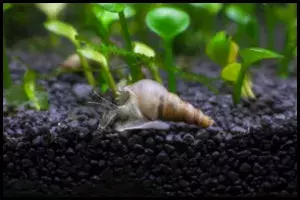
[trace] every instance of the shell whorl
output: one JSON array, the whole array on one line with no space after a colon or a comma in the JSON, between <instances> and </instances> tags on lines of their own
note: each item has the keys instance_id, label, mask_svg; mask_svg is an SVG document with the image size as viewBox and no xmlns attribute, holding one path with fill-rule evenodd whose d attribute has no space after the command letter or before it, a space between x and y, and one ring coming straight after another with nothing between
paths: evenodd
<instances>
[{"instance_id":1,"label":"shell whorl","mask_svg":"<svg viewBox=\"0 0 300 200\"><path fill-rule=\"evenodd\" d=\"M161 96L160 99L160 104L158 108L159 112L159 118L170 121L180 121L185 122L189 124L193 124L206 128L212 125L214 122L211 118L204 114L201 110L197 109L189 103L182 100L176 95L172 93L168 93L168 95L166 96Z\"/></svg>"},{"instance_id":2,"label":"shell whorl","mask_svg":"<svg viewBox=\"0 0 300 200\"><path fill-rule=\"evenodd\" d=\"M214 122L211 118L205 115L201 110L197 109L189 103L182 100L175 94L168 92L166 88L162 85L152 80L146 79L139 81L128 87L136 96L139 106L139 108L143 115L152 120L162 119L160 120L179 122L179 121L197 125L205 128L211 126Z\"/></svg>"}]
</instances>

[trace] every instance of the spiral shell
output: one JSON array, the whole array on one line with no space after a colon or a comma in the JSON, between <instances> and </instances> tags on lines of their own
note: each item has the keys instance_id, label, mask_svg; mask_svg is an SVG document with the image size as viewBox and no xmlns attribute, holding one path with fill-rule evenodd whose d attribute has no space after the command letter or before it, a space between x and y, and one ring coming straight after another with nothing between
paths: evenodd
<instances>
[{"instance_id":1,"label":"spiral shell","mask_svg":"<svg viewBox=\"0 0 300 200\"><path fill-rule=\"evenodd\" d=\"M144 79L137 82L132 85L126 86L125 90L129 90L133 92L137 100L139 109L143 115L147 118L151 120L158 120L178 122L184 122L190 124L194 124L206 128L212 125L214 122L210 117L204 114L201 110L196 108L189 103L184 101L179 97L175 94L169 92L165 87L154 81L149 79Z\"/></svg>"}]
</instances>

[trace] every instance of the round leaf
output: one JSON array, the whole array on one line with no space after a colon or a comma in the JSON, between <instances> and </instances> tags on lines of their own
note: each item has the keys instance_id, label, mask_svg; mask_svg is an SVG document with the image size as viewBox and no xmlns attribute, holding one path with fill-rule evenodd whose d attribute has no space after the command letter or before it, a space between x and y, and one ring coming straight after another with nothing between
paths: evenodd
<instances>
[{"instance_id":1,"label":"round leaf","mask_svg":"<svg viewBox=\"0 0 300 200\"><path fill-rule=\"evenodd\" d=\"M222 9L223 5L223 3L191 3L189 4L195 7L202 8L206 10L212 14L214 15L218 14L221 9Z\"/></svg>"},{"instance_id":2,"label":"round leaf","mask_svg":"<svg viewBox=\"0 0 300 200\"><path fill-rule=\"evenodd\" d=\"M99 5L105 10L109 12L117 13L122 12L123 12L126 6L125 4L121 3L98 3L98 5Z\"/></svg>"},{"instance_id":3,"label":"round leaf","mask_svg":"<svg viewBox=\"0 0 300 200\"><path fill-rule=\"evenodd\" d=\"M252 19L253 18L249 12L248 12L239 5L234 4L230 4L232 5L227 6L225 10L225 13L228 18L235 22L239 24L241 24L245 25L249 23Z\"/></svg>"},{"instance_id":4,"label":"round leaf","mask_svg":"<svg viewBox=\"0 0 300 200\"><path fill-rule=\"evenodd\" d=\"M135 42L133 43L134 45L134 52L137 53L142 54L149 57L155 57L155 53L154 50L145 44L139 42Z\"/></svg>"},{"instance_id":5,"label":"round leaf","mask_svg":"<svg viewBox=\"0 0 300 200\"><path fill-rule=\"evenodd\" d=\"M47 30L52 32L58 35L63 36L69 39L74 43L77 44L77 40L75 38L76 35L78 34L75 28L72 26L66 23L56 20L52 20L45 22L44 25Z\"/></svg>"},{"instance_id":6,"label":"round leaf","mask_svg":"<svg viewBox=\"0 0 300 200\"><path fill-rule=\"evenodd\" d=\"M277 59L283 58L283 56L279 54L269 50L261 48L247 48L240 51L240 55L243 60L245 66L249 66L256 62L260 61L264 59L268 59L279 58Z\"/></svg>"},{"instance_id":7,"label":"round leaf","mask_svg":"<svg viewBox=\"0 0 300 200\"><path fill-rule=\"evenodd\" d=\"M211 59L221 67L225 67L228 63L228 57L230 49L230 38L224 31L220 31L222 32L219 32L209 41L207 46L206 48L206 52L207 56Z\"/></svg>"},{"instance_id":8,"label":"round leaf","mask_svg":"<svg viewBox=\"0 0 300 200\"><path fill-rule=\"evenodd\" d=\"M228 65L224 68L223 69L221 73L222 80L223 79L227 81L234 82L234 83L236 82L241 68L241 65L242 64L234 62L236 63L232 63Z\"/></svg>"},{"instance_id":9,"label":"round leaf","mask_svg":"<svg viewBox=\"0 0 300 200\"><path fill-rule=\"evenodd\" d=\"M174 8L168 7L160 7L152 10L147 13L146 19L146 23L149 28L154 32L161 37L166 40L170 40L177 36L179 34L186 30L190 23L190 19L188 14L185 12Z\"/></svg>"},{"instance_id":10,"label":"round leaf","mask_svg":"<svg viewBox=\"0 0 300 200\"><path fill-rule=\"evenodd\" d=\"M106 59L101 53L91 49L78 49L77 52L80 53L80 54L88 59L92 60L101 64L103 68L104 67L108 67L107 61Z\"/></svg>"},{"instance_id":11,"label":"round leaf","mask_svg":"<svg viewBox=\"0 0 300 200\"><path fill-rule=\"evenodd\" d=\"M119 20L119 16L117 13L109 12L105 10L100 6L98 4L94 4L93 9L92 9L95 16L96 16L97 20L102 22L103 25L107 28L109 27L112 22ZM124 10L124 14L126 18L128 18L133 17L136 13L134 9L130 6L126 6L126 7Z\"/></svg>"},{"instance_id":12,"label":"round leaf","mask_svg":"<svg viewBox=\"0 0 300 200\"><path fill-rule=\"evenodd\" d=\"M47 17L51 19L55 19L61 11L63 11L67 4L68 3L35 3L35 4L37 7L38 8L46 15L47 15Z\"/></svg>"}]
</instances>

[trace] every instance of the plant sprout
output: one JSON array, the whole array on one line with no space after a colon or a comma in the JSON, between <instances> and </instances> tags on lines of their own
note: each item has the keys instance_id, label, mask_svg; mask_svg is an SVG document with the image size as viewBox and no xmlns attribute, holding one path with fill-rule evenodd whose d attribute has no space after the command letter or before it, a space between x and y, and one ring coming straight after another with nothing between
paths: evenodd
<instances>
[{"instance_id":1,"label":"plant sprout","mask_svg":"<svg viewBox=\"0 0 300 200\"><path fill-rule=\"evenodd\" d=\"M104 78L106 82L112 90L115 97L117 94L116 85L112 75L111 75L107 61L105 57L100 53L92 49L84 48L86 49L77 49L77 52L85 57L94 61L100 64L101 65L101 69L100 72Z\"/></svg>"},{"instance_id":2,"label":"plant sprout","mask_svg":"<svg viewBox=\"0 0 300 200\"><path fill-rule=\"evenodd\" d=\"M47 21L52 20L57 20L60 13L64 10L67 5L67 3L35 3L36 7L44 13L47 17ZM58 43L58 39L54 34L50 34L50 39L53 46L56 46Z\"/></svg>"},{"instance_id":3,"label":"plant sprout","mask_svg":"<svg viewBox=\"0 0 300 200\"><path fill-rule=\"evenodd\" d=\"M38 110L44 110L48 109L49 104L48 103L48 93L42 88L37 86L36 83L36 73L34 70L30 69L27 67L24 75L23 82L21 85L13 85L4 92L5 97L9 104L15 107L19 106L20 105L32 104L35 109Z\"/></svg>"},{"instance_id":4,"label":"plant sprout","mask_svg":"<svg viewBox=\"0 0 300 200\"><path fill-rule=\"evenodd\" d=\"M50 31L58 35L63 36L69 39L74 45L76 49L79 49L80 48L80 44L76 38L75 38L78 34L76 29L72 26L66 23L56 20L52 20L44 23L45 28L49 31ZM79 58L80 58L81 64L83 68L84 72L89 84L94 87L96 84L93 74L90 69L89 65L86 59L80 54L78 54Z\"/></svg>"},{"instance_id":5,"label":"plant sprout","mask_svg":"<svg viewBox=\"0 0 300 200\"><path fill-rule=\"evenodd\" d=\"M165 52L165 63L164 67L168 72L168 87L171 92L176 92L176 79L175 74L173 69L174 65L172 49L172 43L175 37L187 29L190 24L190 20L189 15L185 12L174 8L168 7L160 7L152 10L147 13L146 19L146 23L150 30L155 33L163 39Z\"/></svg>"},{"instance_id":6,"label":"plant sprout","mask_svg":"<svg viewBox=\"0 0 300 200\"><path fill-rule=\"evenodd\" d=\"M208 43L206 51L208 56L216 63L222 68L221 75L222 79L234 83L234 90L233 99L236 106L240 101L241 97L248 98L256 98L252 90L252 84L251 75L249 71L250 66L259 61L265 59L278 58L282 58L282 56L276 53L266 49L260 48L248 48L240 50L238 46L225 32L221 31L214 36ZM237 62L238 54L242 58L242 62Z\"/></svg>"},{"instance_id":7,"label":"plant sprout","mask_svg":"<svg viewBox=\"0 0 300 200\"><path fill-rule=\"evenodd\" d=\"M151 48L145 44L136 41L135 43L134 41L134 52L140 54L142 54L151 58L154 58L155 56L155 51ZM162 83L162 80L159 73L157 68L154 63L150 63L149 66L149 68L151 72L153 77L157 82Z\"/></svg>"},{"instance_id":8,"label":"plant sprout","mask_svg":"<svg viewBox=\"0 0 300 200\"><path fill-rule=\"evenodd\" d=\"M125 4L115 3L98 3L103 9L109 12L116 13L118 14L120 23L122 28L122 34L125 41L126 50L130 52L133 52L133 47L131 39L129 33L127 23L126 24L125 11L126 6ZM131 57L127 57L127 63L130 69L130 70L132 81L136 81L140 78L142 74L140 69L134 66L134 61Z\"/></svg>"},{"instance_id":9,"label":"plant sprout","mask_svg":"<svg viewBox=\"0 0 300 200\"><path fill-rule=\"evenodd\" d=\"M33 103L34 107L38 110L44 110L48 108L48 93L40 88L37 88L35 78L36 80L36 75L34 71L32 70L27 70L24 75L24 80L23 87L26 94L31 103Z\"/></svg>"},{"instance_id":10,"label":"plant sprout","mask_svg":"<svg viewBox=\"0 0 300 200\"><path fill-rule=\"evenodd\" d=\"M104 10L102 6L97 3L94 3L92 9L94 15L97 20L98 23L96 24L97 30L101 38L103 39L103 43L107 46L110 44L109 37L110 30L110 26L113 22L118 20L119 18L118 13L115 13ZM135 15L135 10L129 6L126 6L124 10L125 17L128 18L129 18ZM105 51L102 52L108 62L109 59L109 55L108 52L104 52Z\"/></svg>"}]
</instances>

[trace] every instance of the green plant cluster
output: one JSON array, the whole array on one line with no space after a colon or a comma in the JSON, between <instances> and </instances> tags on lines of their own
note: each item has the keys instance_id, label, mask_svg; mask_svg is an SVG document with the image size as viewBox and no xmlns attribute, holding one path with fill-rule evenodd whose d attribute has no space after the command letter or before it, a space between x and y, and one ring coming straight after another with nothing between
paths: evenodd
<instances>
[{"instance_id":1,"label":"green plant cluster","mask_svg":"<svg viewBox=\"0 0 300 200\"><path fill-rule=\"evenodd\" d=\"M250 67L264 59L279 59L277 72L279 76L284 78L288 77L290 61L296 56L297 41L296 32L297 25L296 4L291 3L282 5L270 3L257 4L241 3L183 3L174 4L152 3L137 4L131 3L86 3L86 18L85 22L96 34L101 40L101 44L94 44L92 40L82 34L82 30L76 28L70 23L59 19L60 13L69 8L67 3L51 3L51 7L45 3L36 3L36 7L48 17L43 26L50 32L50 40L54 47L59 45L59 36L65 37L73 44L82 69L89 84L94 87L100 87L103 93L109 88L117 96L116 85L110 64L111 56L115 55L123 57L127 64L130 72L128 77L122 77L131 82L135 82L145 77L141 65L146 66L155 80L162 83L159 69L166 71L168 76L168 89L172 92L176 93L176 76L189 80L198 81L206 85L214 92L218 92L211 84L214 78L188 72L175 64L174 50L178 44L188 49L197 48L199 52L203 51L211 60L221 67L220 78L229 84L233 84L233 99L235 104L239 103L242 98L255 98L252 86ZM24 91L27 100L29 99L38 110L44 108L34 83L37 75L34 71L28 68L24 78L24 84L20 90ZM286 38L286 44L284 50L277 54L274 45L274 31L278 22L285 24ZM8 66L5 46L3 44L3 76L4 86L10 95L15 88L12 84ZM263 13L263 17L268 33L268 40L267 49L260 47L259 30L260 23L257 16L259 12ZM160 38L158 46L162 43L163 57L147 44L147 35L149 30ZM121 35L125 45L121 47L110 39L114 33ZM96 62L99 67L99 76L95 77L89 61ZM223 30L218 30L216 25L220 17L223 25ZM4 4L3 11L11 7L11 4ZM136 41L132 35L137 35L142 40Z\"/></svg>"}]
</instances>

